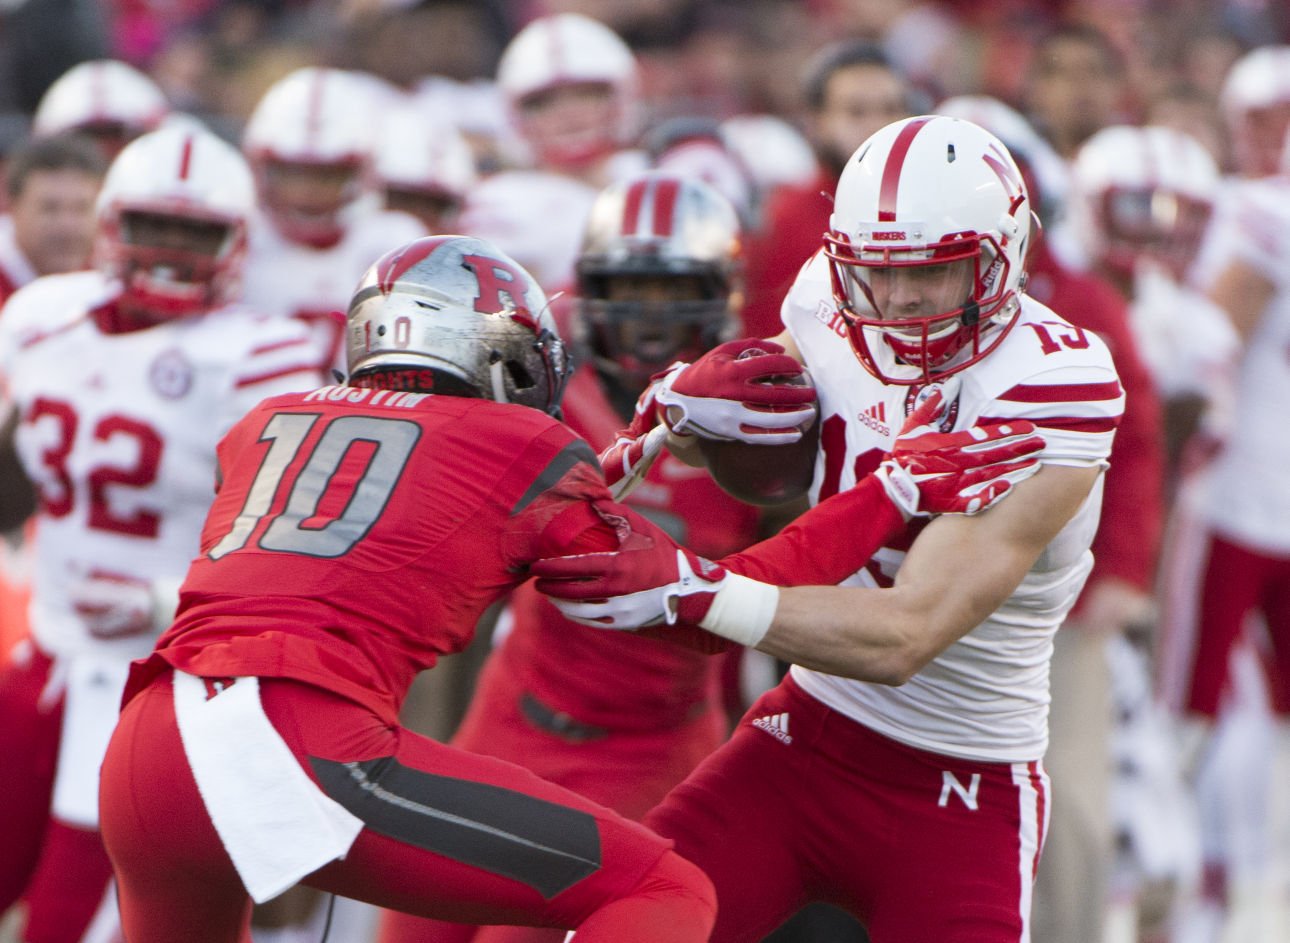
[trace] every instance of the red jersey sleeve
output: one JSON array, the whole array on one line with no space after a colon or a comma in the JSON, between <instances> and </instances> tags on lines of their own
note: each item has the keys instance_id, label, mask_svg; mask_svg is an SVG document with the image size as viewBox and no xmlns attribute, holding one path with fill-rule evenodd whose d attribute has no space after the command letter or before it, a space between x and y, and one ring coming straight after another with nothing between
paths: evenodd
<instances>
[{"instance_id":1,"label":"red jersey sleeve","mask_svg":"<svg viewBox=\"0 0 1290 943\"><path fill-rule=\"evenodd\" d=\"M536 473L510 510L510 517L503 530L501 541L502 553L508 566L519 571L539 557L617 549L620 542L615 528L598 513L597 506L610 504L610 497L594 453L587 443L568 432L568 440L553 456L549 453L531 464Z\"/></svg>"},{"instance_id":2,"label":"red jersey sleeve","mask_svg":"<svg viewBox=\"0 0 1290 943\"><path fill-rule=\"evenodd\" d=\"M736 573L780 586L835 585L863 568L875 552L905 530L906 522L875 477L867 476L852 489L835 494L800 516L774 536L719 561L724 566Z\"/></svg>"}]
</instances>

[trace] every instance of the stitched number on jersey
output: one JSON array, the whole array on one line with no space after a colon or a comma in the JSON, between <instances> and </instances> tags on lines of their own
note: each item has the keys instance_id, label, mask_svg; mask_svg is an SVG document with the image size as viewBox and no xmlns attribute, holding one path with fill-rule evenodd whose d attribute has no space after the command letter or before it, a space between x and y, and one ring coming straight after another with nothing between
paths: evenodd
<instances>
[{"instance_id":1,"label":"stitched number on jersey","mask_svg":"<svg viewBox=\"0 0 1290 943\"><path fill-rule=\"evenodd\" d=\"M255 544L263 550L330 558L344 555L365 535L384 510L422 430L411 421L345 415L330 421L312 446L306 461L290 486L283 510L274 515ZM208 552L213 561L246 545L262 520L270 513L285 476L319 417L315 414L276 414L266 425L259 440L272 442L231 530Z\"/></svg>"},{"instance_id":2,"label":"stitched number on jersey","mask_svg":"<svg viewBox=\"0 0 1290 943\"><path fill-rule=\"evenodd\" d=\"M1042 322L1026 322L1026 326L1034 330L1039 340L1044 354L1059 353L1063 348L1070 349L1084 349L1089 347L1089 340L1083 329L1058 321L1046 321ZM1070 330L1068 332L1057 334L1055 338L1053 333L1042 325L1046 325Z\"/></svg>"},{"instance_id":3,"label":"stitched number on jersey","mask_svg":"<svg viewBox=\"0 0 1290 943\"><path fill-rule=\"evenodd\" d=\"M115 512L109 499L111 487L144 489L156 482L164 443L159 434L144 422L114 414L102 418L93 428L93 440L115 451L133 449L135 460L129 465L99 463L90 468L85 476L89 506L87 524L94 529L154 539L159 532L160 514L139 508L129 515ZM56 425L57 442L41 452L41 460L57 484L55 489L47 481L40 484L41 503L46 513L53 517L62 517L73 511L74 485L68 466L79 422L76 412L69 403L37 397L28 411L26 422L32 426L46 418L52 419Z\"/></svg>"},{"instance_id":4,"label":"stitched number on jersey","mask_svg":"<svg viewBox=\"0 0 1290 943\"><path fill-rule=\"evenodd\" d=\"M841 415L834 414L824 422L821 429L820 446L824 453L824 475L817 501L822 501L838 492L847 451L846 436L846 422ZM856 456L854 463L854 475L857 482L878 467L886 453L880 449L871 449Z\"/></svg>"}]
</instances>

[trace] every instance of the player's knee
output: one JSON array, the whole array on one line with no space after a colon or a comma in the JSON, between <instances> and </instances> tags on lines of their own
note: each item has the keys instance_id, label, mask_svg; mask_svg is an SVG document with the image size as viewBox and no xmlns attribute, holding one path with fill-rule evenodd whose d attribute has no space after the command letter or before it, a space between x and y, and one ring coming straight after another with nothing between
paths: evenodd
<instances>
[{"instance_id":1,"label":"player's knee","mask_svg":"<svg viewBox=\"0 0 1290 943\"><path fill-rule=\"evenodd\" d=\"M641 882L640 892L659 899L667 898L671 902L677 921L675 925L709 932L715 922L717 910L717 898L714 884L700 868L670 849L665 853Z\"/></svg>"}]
</instances>

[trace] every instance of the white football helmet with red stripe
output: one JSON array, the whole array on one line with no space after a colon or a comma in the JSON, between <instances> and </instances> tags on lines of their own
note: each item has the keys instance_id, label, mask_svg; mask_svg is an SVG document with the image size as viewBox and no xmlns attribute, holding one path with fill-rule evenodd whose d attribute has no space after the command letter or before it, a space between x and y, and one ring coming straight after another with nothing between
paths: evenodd
<instances>
[{"instance_id":1,"label":"white football helmet with red stripe","mask_svg":"<svg viewBox=\"0 0 1290 943\"><path fill-rule=\"evenodd\" d=\"M854 153L840 177L824 250L830 262L834 299L846 322L852 346L864 367L884 382L914 386L956 372L990 354L1017 321L1032 214L1023 177L1003 143L983 129L965 120L924 115L896 121L875 133ZM892 375L882 369L872 344L887 343L900 362L918 368L917 375Z\"/></svg>"},{"instance_id":2,"label":"white football helmet with red stripe","mask_svg":"<svg viewBox=\"0 0 1290 943\"><path fill-rule=\"evenodd\" d=\"M338 242L346 230L346 213L365 195L375 111L381 102L371 82L356 74L330 68L310 67L296 70L271 86L256 106L243 133L242 148L254 172L262 207L282 234L291 241L324 249Z\"/></svg>"},{"instance_id":3,"label":"white football helmet with red stripe","mask_svg":"<svg viewBox=\"0 0 1290 943\"><path fill-rule=\"evenodd\" d=\"M375 185L384 193L386 208L408 212L420 218L430 232L452 231L458 211L477 179L474 155L469 144L455 127L428 114L424 107L409 103L388 110L382 117L372 156L372 173Z\"/></svg>"},{"instance_id":4,"label":"white football helmet with red stripe","mask_svg":"<svg viewBox=\"0 0 1290 943\"><path fill-rule=\"evenodd\" d=\"M72 131L86 134L100 141L108 157L114 157L126 143L144 133L157 128L171 109L164 93L150 77L124 62L104 59L80 63L67 71L46 90L39 103L33 119L33 134L41 137Z\"/></svg>"},{"instance_id":5,"label":"white football helmet with red stripe","mask_svg":"<svg viewBox=\"0 0 1290 943\"><path fill-rule=\"evenodd\" d=\"M1237 61L1228 72L1220 93L1219 106L1231 135L1233 155L1237 171L1244 176L1261 177L1277 174L1283 146L1290 124L1290 45L1257 47Z\"/></svg>"},{"instance_id":6,"label":"white football helmet with red stripe","mask_svg":"<svg viewBox=\"0 0 1290 943\"><path fill-rule=\"evenodd\" d=\"M99 231L95 250L97 266L121 282L121 304L137 325L196 314L232 300L239 291L246 241L247 221L255 208L255 192L250 170L238 151L211 133L192 127L173 127L150 132L131 142L111 165L98 198Z\"/></svg>"},{"instance_id":7,"label":"white football helmet with red stripe","mask_svg":"<svg viewBox=\"0 0 1290 943\"><path fill-rule=\"evenodd\" d=\"M347 353L351 385L456 395L526 405L555 415L571 367L543 291L519 264L485 240L462 236L433 236L417 240L389 252L366 270L349 306Z\"/></svg>"},{"instance_id":8,"label":"white football helmet with red stripe","mask_svg":"<svg viewBox=\"0 0 1290 943\"><path fill-rule=\"evenodd\" d=\"M536 151L540 162L555 166L582 166L627 144L638 131L638 76L635 56L619 36L602 23L580 14L566 13L539 18L528 24L507 46L499 62L497 80L521 133ZM525 116L533 102L564 87L603 86L609 90L612 107L609 122L589 124L578 114L562 116L559 128L539 128L536 118Z\"/></svg>"},{"instance_id":9,"label":"white football helmet with red stripe","mask_svg":"<svg viewBox=\"0 0 1290 943\"><path fill-rule=\"evenodd\" d=\"M612 185L599 194L591 211L576 268L579 296L580 330L600 370L638 387L674 361L695 359L725 338L734 326L732 315L740 285L740 226L733 205L714 188L696 179L653 171ZM657 296L637 287L631 298L619 298L616 283L649 280L656 284Z\"/></svg>"},{"instance_id":10,"label":"white football helmet with red stripe","mask_svg":"<svg viewBox=\"0 0 1290 943\"><path fill-rule=\"evenodd\" d=\"M1091 259L1125 276L1132 275L1139 260L1148 257L1162 264L1181 280L1195 257L1209 219L1220 179L1217 166L1205 147L1184 132L1164 127L1113 126L1100 131L1083 144L1073 165L1076 199L1073 205L1073 221Z\"/></svg>"}]
</instances>

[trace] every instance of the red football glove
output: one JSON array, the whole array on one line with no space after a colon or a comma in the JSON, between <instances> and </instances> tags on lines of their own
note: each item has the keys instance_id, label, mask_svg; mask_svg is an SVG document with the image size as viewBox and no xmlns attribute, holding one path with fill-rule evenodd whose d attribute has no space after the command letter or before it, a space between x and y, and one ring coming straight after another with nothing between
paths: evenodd
<instances>
[{"instance_id":1,"label":"red football glove","mask_svg":"<svg viewBox=\"0 0 1290 943\"><path fill-rule=\"evenodd\" d=\"M957 432L940 432L939 415L957 393L956 377L934 391L910 414L895 441L892 451L875 472L889 497L907 517L949 513L974 514L994 505L1017 483L1039 471L1039 455L1045 444L1032 422L1021 420L981 425Z\"/></svg>"},{"instance_id":2,"label":"red football glove","mask_svg":"<svg viewBox=\"0 0 1290 943\"><path fill-rule=\"evenodd\" d=\"M663 418L673 433L728 441L733 440L770 445L794 443L800 439L803 427L817 414L817 396L802 365L785 353L781 345L765 340L741 339L720 345L690 364L677 364L663 375L655 395Z\"/></svg>"},{"instance_id":3,"label":"red football glove","mask_svg":"<svg viewBox=\"0 0 1290 943\"><path fill-rule=\"evenodd\" d=\"M660 423L662 409L655 398L664 374L654 378L637 400L632 421L627 428L617 433L615 441L597 456L614 501L622 501L646 475L655 460L665 447L668 431L666 425Z\"/></svg>"},{"instance_id":4,"label":"red football glove","mask_svg":"<svg viewBox=\"0 0 1290 943\"><path fill-rule=\"evenodd\" d=\"M535 585L568 618L592 627L630 630L648 626L683 624L697 625L740 644L755 645L768 631L778 600L778 588L734 574L676 544L662 530L629 508L597 506L596 511L619 532L619 550L539 559L530 565L530 573L537 577ZM721 646L696 646L706 650L719 650Z\"/></svg>"}]
</instances>

